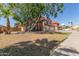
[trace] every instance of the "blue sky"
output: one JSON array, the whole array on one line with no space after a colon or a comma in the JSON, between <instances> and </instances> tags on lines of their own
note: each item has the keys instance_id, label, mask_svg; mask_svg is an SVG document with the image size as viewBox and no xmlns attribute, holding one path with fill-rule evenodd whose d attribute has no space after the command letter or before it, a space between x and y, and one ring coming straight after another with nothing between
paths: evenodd
<instances>
[{"instance_id":1,"label":"blue sky","mask_svg":"<svg viewBox=\"0 0 79 59\"><path fill-rule=\"evenodd\" d=\"M57 21L61 24L69 25L68 24L68 22L73 22L74 25L79 25L79 4L75 3L68 3L70 4L66 3L65 2L64 7L63 13L60 13L57 18L51 18L56 21ZM0 25L5 25L6 24L6 20L5 19L1 17L0 20ZM11 26L14 26L15 21L14 21L11 19L10 18Z\"/></svg>"},{"instance_id":2,"label":"blue sky","mask_svg":"<svg viewBox=\"0 0 79 59\"><path fill-rule=\"evenodd\" d=\"M69 3L71 4L65 3L64 5L64 9L63 13L59 14L57 18L54 18L54 20L55 20L62 24L69 25L68 22L73 22L73 25L79 25L79 4L75 3Z\"/></svg>"}]
</instances>

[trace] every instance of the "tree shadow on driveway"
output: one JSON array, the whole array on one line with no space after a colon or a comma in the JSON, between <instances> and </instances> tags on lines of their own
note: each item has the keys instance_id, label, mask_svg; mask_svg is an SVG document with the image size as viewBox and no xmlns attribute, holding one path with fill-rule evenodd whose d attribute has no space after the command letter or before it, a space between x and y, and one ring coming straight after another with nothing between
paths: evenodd
<instances>
[{"instance_id":1,"label":"tree shadow on driveway","mask_svg":"<svg viewBox=\"0 0 79 59\"><path fill-rule=\"evenodd\" d=\"M73 48L60 48L56 50L53 54L55 56L79 56L79 52L75 49Z\"/></svg>"}]
</instances>

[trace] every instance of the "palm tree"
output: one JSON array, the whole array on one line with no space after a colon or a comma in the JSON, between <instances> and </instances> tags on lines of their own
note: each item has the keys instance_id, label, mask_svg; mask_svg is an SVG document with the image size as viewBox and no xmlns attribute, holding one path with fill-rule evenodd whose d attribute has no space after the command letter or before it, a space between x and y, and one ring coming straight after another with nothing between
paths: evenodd
<instances>
[{"instance_id":1,"label":"palm tree","mask_svg":"<svg viewBox=\"0 0 79 59\"><path fill-rule=\"evenodd\" d=\"M10 20L9 19L11 15L12 17L12 13L9 7L7 6L9 5L1 4L0 5L0 12L1 10L0 16L4 17L5 19L6 17L6 30L7 32L5 33L10 33Z\"/></svg>"}]
</instances>

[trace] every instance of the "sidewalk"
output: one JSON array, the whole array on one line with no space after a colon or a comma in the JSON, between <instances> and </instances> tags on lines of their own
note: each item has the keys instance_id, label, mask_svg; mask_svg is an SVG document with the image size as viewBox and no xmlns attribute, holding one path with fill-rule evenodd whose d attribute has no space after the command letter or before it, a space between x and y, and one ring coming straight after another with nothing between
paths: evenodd
<instances>
[{"instance_id":1,"label":"sidewalk","mask_svg":"<svg viewBox=\"0 0 79 59\"><path fill-rule=\"evenodd\" d=\"M56 48L54 52L52 50L50 55L53 56L79 56L79 32L75 31L71 32L73 33L67 38L69 39L67 39L63 42Z\"/></svg>"}]
</instances>

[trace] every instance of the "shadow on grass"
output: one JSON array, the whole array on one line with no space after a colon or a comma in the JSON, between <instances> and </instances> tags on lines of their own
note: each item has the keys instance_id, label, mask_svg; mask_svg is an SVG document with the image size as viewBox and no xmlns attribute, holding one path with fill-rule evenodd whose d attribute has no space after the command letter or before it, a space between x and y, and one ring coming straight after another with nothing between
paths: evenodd
<instances>
[{"instance_id":1,"label":"shadow on grass","mask_svg":"<svg viewBox=\"0 0 79 59\"><path fill-rule=\"evenodd\" d=\"M50 54L50 50L55 49L53 48L57 47L57 45L61 42L57 41L53 40L55 41L48 41L48 39L46 38L43 39L38 39L35 41L29 41L16 43L11 46L1 49L0 50L0 55L5 56L49 56Z\"/></svg>"},{"instance_id":2,"label":"shadow on grass","mask_svg":"<svg viewBox=\"0 0 79 59\"><path fill-rule=\"evenodd\" d=\"M65 32L54 32L57 34L69 35L71 33Z\"/></svg>"},{"instance_id":3,"label":"shadow on grass","mask_svg":"<svg viewBox=\"0 0 79 59\"><path fill-rule=\"evenodd\" d=\"M44 32L39 32L41 31L37 32L34 33L38 34L60 34L65 35L69 35L71 33L65 32L56 32L52 31L48 32L50 31Z\"/></svg>"}]
</instances>

